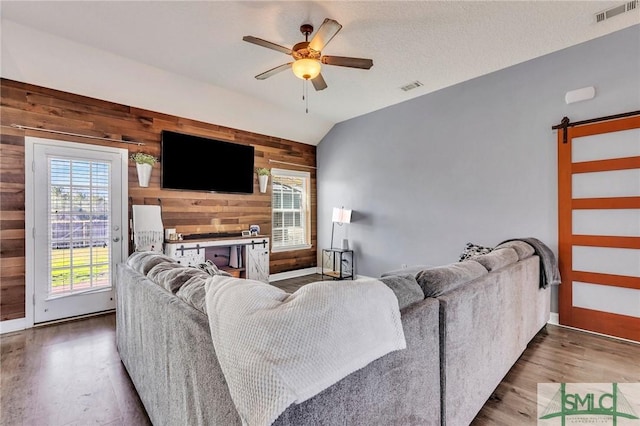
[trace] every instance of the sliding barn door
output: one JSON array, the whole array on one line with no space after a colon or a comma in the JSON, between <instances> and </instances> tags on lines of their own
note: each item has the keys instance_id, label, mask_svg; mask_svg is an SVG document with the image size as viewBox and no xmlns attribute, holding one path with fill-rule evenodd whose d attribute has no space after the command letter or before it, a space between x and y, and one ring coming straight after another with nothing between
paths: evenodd
<instances>
[{"instance_id":1,"label":"sliding barn door","mask_svg":"<svg viewBox=\"0 0 640 426\"><path fill-rule=\"evenodd\" d=\"M558 130L559 214L559 257L562 280L559 291L559 312L561 324L614 336L640 341L640 116L630 117L567 128L566 143L563 137L563 130Z\"/></svg>"}]
</instances>

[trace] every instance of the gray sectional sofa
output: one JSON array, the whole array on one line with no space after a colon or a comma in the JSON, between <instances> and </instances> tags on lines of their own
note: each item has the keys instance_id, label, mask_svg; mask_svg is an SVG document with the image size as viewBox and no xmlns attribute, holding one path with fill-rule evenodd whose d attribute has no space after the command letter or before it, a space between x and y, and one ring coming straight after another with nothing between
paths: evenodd
<instances>
[{"instance_id":1,"label":"gray sectional sofa","mask_svg":"<svg viewBox=\"0 0 640 426\"><path fill-rule=\"evenodd\" d=\"M539 288L540 263L531 246L514 244L472 260L441 267L421 270L414 274L381 278L396 294L399 301L407 348L385 355L301 404L291 406L276 420L275 425L468 425L533 337L549 319L549 288ZM134 253L125 264L118 265L116 290L117 298L117 346L122 360L154 425L240 425L241 421L235 409L214 349L204 305L204 283L209 276L203 271L178 265L171 258L149 253Z\"/></svg>"}]
</instances>

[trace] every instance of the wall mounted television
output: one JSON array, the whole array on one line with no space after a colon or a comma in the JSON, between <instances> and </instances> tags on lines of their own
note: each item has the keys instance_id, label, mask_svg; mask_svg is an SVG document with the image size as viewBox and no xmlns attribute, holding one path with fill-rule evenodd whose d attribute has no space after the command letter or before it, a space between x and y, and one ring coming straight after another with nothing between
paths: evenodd
<instances>
[{"instance_id":1,"label":"wall mounted television","mask_svg":"<svg viewBox=\"0 0 640 426\"><path fill-rule=\"evenodd\" d=\"M215 192L252 194L254 183L254 147L197 136L184 134L163 130L161 136L161 188L166 189Z\"/></svg>"}]
</instances>

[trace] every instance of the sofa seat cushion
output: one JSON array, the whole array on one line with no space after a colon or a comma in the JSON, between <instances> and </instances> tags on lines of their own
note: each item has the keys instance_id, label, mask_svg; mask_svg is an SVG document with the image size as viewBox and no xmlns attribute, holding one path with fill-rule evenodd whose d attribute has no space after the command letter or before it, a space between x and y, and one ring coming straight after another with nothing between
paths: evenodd
<instances>
[{"instance_id":1,"label":"sofa seat cushion","mask_svg":"<svg viewBox=\"0 0 640 426\"><path fill-rule=\"evenodd\" d=\"M476 261L486 268L489 271L493 271L509 265L518 262L519 258L517 252L511 248L504 248L495 250L490 253L473 257L472 260Z\"/></svg>"},{"instance_id":2,"label":"sofa seat cushion","mask_svg":"<svg viewBox=\"0 0 640 426\"><path fill-rule=\"evenodd\" d=\"M402 275L394 275L381 277L380 280L392 290L398 299L399 309L402 309L414 303L422 300L425 298L422 289L416 280L414 274L406 274Z\"/></svg>"},{"instance_id":3,"label":"sofa seat cushion","mask_svg":"<svg viewBox=\"0 0 640 426\"><path fill-rule=\"evenodd\" d=\"M130 255L126 264L136 271L146 276L153 267L161 263L177 263L174 259L156 252L147 251L145 252L135 252Z\"/></svg>"},{"instance_id":4,"label":"sofa seat cushion","mask_svg":"<svg viewBox=\"0 0 640 426\"><path fill-rule=\"evenodd\" d=\"M507 248L511 248L516 251L519 261L524 259L532 256L535 252L534 248L530 245L523 241L517 240L508 241L497 246L495 249Z\"/></svg>"},{"instance_id":5,"label":"sofa seat cushion","mask_svg":"<svg viewBox=\"0 0 640 426\"><path fill-rule=\"evenodd\" d=\"M425 297L436 297L451 291L472 280L488 274L487 269L479 263L473 260L467 260L462 262L431 268L419 272L416 279L424 293Z\"/></svg>"}]
</instances>

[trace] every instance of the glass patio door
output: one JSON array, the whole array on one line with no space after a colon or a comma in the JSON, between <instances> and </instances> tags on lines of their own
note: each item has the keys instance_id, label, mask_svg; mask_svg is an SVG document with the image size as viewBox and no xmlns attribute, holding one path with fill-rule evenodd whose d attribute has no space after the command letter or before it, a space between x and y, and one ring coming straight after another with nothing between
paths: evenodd
<instances>
[{"instance_id":1,"label":"glass patio door","mask_svg":"<svg viewBox=\"0 0 640 426\"><path fill-rule=\"evenodd\" d=\"M123 197L126 200L126 150L99 146L56 142L33 138L33 201L34 227L32 235L34 242L34 323L38 323L109 310L115 307L115 298L113 293L114 265L122 261L125 251L122 226L127 223L122 214Z\"/></svg>"}]
</instances>

